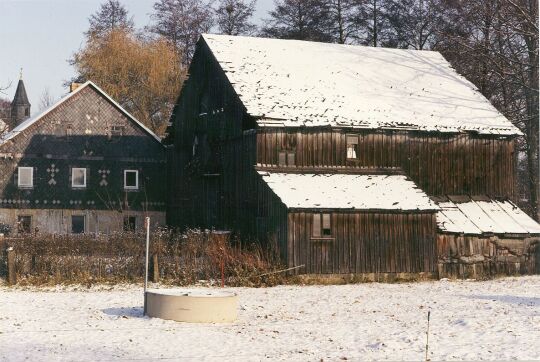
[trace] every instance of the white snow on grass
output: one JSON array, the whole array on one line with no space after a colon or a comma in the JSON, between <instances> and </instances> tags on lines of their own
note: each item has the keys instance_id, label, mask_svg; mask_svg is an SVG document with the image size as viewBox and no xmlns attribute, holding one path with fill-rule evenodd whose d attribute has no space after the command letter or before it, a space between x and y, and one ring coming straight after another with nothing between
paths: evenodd
<instances>
[{"instance_id":1,"label":"white snow on grass","mask_svg":"<svg viewBox=\"0 0 540 362\"><path fill-rule=\"evenodd\" d=\"M430 356L432 360L510 360L540 360L540 275L483 282L453 282L445 281L399 284L365 284L334 286L283 286L263 289L227 288L238 293L240 298L239 320L233 324L189 324L142 317L142 289L135 286L78 290L57 288L53 291L0 288L0 360L74 360L81 361L170 359L199 361L248 360L337 360L346 358L350 360L423 360L424 354L427 310L431 310Z\"/></svg>"}]
</instances>

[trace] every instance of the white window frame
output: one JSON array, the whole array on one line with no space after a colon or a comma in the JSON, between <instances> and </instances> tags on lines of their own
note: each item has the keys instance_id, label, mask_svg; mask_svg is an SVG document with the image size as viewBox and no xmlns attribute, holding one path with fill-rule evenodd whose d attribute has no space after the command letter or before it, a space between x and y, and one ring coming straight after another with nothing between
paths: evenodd
<instances>
[{"instance_id":1,"label":"white window frame","mask_svg":"<svg viewBox=\"0 0 540 362\"><path fill-rule=\"evenodd\" d=\"M86 168L74 167L71 170L71 182L72 188L82 189L87 187L87 170ZM77 170L83 170L84 172L84 184L82 185L75 185L74 180L75 182L74 172Z\"/></svg>"},{"instance_id":2,"label":"white window frame","mask_svg":"<svg viewBox=\"0 0 540 362\"><path fill-rule=\"evenodd\" d=\"M138 190L139 188L139 170L127 169L125 170L124 171L124 189L127 190ZM135 172L136 176L136 181L135 186L128 186L127 183L127 173L129 172Z\"/></svg>"},{"instance_id":3,"label":"white window frame","mask_svg":"<svg viewBox=\"0 0 540 362\"><path fill-rule=\"evenodd\" d=\"M33 183L33 167L18 167L18 178L17 183L19 188L33 188L34 184ZM21 184L21 171L23 171L24 170L30 170L30 183L28 184Z\"/></svg>"}]
</instances>

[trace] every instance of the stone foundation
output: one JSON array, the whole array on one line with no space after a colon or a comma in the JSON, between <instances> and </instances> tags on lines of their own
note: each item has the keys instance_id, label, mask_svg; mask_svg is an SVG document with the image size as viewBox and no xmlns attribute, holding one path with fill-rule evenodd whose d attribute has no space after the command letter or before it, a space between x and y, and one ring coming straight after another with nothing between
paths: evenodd
<instances>
[{"instance_id":1,"label":"stone foundation","mask_svg":"<svg viewBox=\"0 0 540 362\"><path fill-rule=\"evenodd\" d=\"M166 226L166 217L164 211L126 211L122 212L107 210L84 210L62 209L10 209L0 208L0 224L6 224L12 227L11 235L16 235L18 232L17 221L19 216L31 216L31 232L37 231L41 233L51 233L64 234L72 232L72 216L84 216L85 223L84 228L85 233L106 233L119 232L124 230L124 217L135 217L135 229L140 230L144 229L144 220L146 216L150 216L152 227L162 226Z\"/></svg>"}]
</instances>

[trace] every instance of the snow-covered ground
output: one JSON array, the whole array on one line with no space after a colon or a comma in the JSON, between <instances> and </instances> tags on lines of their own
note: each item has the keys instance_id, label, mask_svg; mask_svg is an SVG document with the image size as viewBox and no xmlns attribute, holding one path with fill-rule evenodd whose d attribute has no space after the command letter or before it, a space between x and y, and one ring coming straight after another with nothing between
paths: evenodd
<instances>
[{"instance_id":1,"label":"snow-covered ground","mask_svg":"<svg viewBox=\"0 0 540 362\"><path fill-rule=\"evenodd\" d=\"M134 286L83 288L32 289L28 290L0 287L0 360L73 360L82 361L127 360L273 360L422 360L424 356L427 311L431 310L429 354L432 360L448 360L507 359L540 360L540 275L483 282L466 281L456 282L443 281L403 284L365 284L334 286L284 286L262 289L235 288L241 299L238 322L226 325L188 324L142 317L142 290Z\"/></svg>"}]
</instances>

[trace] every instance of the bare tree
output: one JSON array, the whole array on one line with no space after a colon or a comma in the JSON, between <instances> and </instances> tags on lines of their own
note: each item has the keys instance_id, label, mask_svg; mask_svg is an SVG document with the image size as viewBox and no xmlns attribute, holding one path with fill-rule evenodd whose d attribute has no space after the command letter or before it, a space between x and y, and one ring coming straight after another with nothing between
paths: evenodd
<instances>
[{"instance_id":1,"label":"bare tree","mask_svg":"<svg viewBox=\"0 0 540 362\"><path fill-rule=\"evenodd\" d=\"M183 64L187 65L190 61L193 55L196 43L201 33L209 32L213 24L213 13L211 8L211 4L198 0L159 0L153 5L154 13L150 15L154 23L147 29L153 33L162 36L170 41L175 47L177 51L182 57Z\"/></svg>"},{"instance_id":2,"label":"bare tree","mask_svg":"<svg viewBox=\"0 0 540 362\"><path fill-rule=\"evenodd\" d=\"M328 18L329 31L332 38L332 41L341 44L349 43L358 40L360 27L358 21L359 14L361 13L361 1L357 0L331 0L327 2L329 20Z\"/></svg>"},{"instance_id":3,"label":"bare tree","mask_svg":"<svg viewBox=\"0 0 540 362\"><path fill-rule=\"evenodd\" d=\"M357 16L356 21L360 29L359 35L358 37L361 44L377 47L378 46L395 46L395 42L393 42L389 39L388 26L388 21L386 16L387 4L388 0L360 0L360 9Z\"/></svg>"},{"instance_id":4,"label":"bare tree","mask_svg":"<svg viewBox=\"0 0 540 362\"><path fill-rule=\"evenodd\" d=\"M538 219L539 172L538 165L539 120L538 97L538 2L531 0L471 0L464 2L447 1L441 2L444 6L444 18L446 23L441 30L438 43L435 49L441 51L457 70L478 86L479 90L508 118L525 134L517 141L517 151L523 154L518 157L519 169L518 176L523 177L520 181L528 194L529 204L527 208L531 215Z\"/></svg>"},{"instance_id":5,"label":"bare tree","mask_svg":"<svg viewBox=\"0 0 540 362\"><path fill-rule=\"evenodd\" d=\"M90 26L88 30L85 34L89 37L91 36L102 37L108 35L113 30L121 29L123 30L132 31L134 27L133 17L129 17L127 9L117 0L107 0L106 2L101 4L99 10L94 14L90 16L89 21Z\"/></svg>"},{"instance_id":6,"label":"bare tree","mask_svg":"<svg viewBox=\"0 0 540 362\"><path fill-rule=\"evenodd\" d=\"M249 2L242 0L220 0L214 11L218 28L221 33L231 35L248 35L252 34L257 30L257 26L249 21L251 19L255 10L256 0L252 0Z\"/></svg>"},{"instance_id":7,"label":"bare tree","mask_svg":"<svg viewBox=\"0 0 540 362\"><path fill-rule=\"evenodd\" d=\"M318 41L324 41L328 42L332 40L331 36L328 33L329 24L328 7L325 1L321 0L275 0L275 8L269 12L270 18L265 21L265 25L262 30L261 35L276 38Z\"/></svg>"},{"instance_id":8,"label":"bare tree","mask_svg":"<svg viewBox=\"0 0 540 362\"><path fill-rule=\"evenodd\" d=\"M53 105L56 101L56 99L52 95L50 91L49 87L46 87L41 94L39 104L39 111L42 111L48 108Z\"/></svg>"},{"instance_id":9,"label":"bare tree","mask_svg":"<svg viewBox=\"0 0 540 362\"><path fill-rule=\"evenodd\" d=\"M385 14L392 37L395 42L394 46L401 48L410 48L420 50L434 48L438 38L437 35L442 23L442 15L437 5L436 0L389 0L387 6Z\"/></svg>"}]
</instances>

